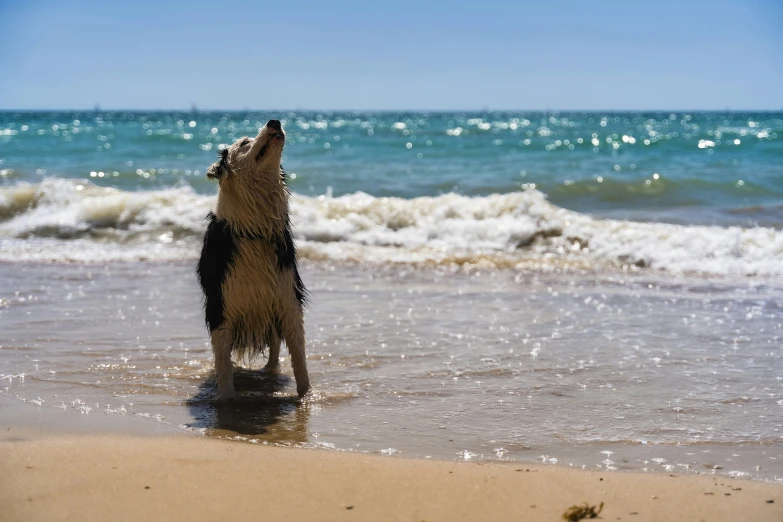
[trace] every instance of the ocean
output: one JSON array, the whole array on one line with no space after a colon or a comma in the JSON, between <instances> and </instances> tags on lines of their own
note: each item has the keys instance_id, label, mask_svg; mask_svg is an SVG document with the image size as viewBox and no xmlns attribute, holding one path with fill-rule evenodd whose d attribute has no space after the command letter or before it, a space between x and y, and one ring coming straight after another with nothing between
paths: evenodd
<instances>
[{"instance_id":1,"label":"ocean","mask_svg":"<svg viewBox=\"0 0 783 522\"><path fill-rule=\"evenodd\" d=\"M0 112L0 398L23 401L38 413L135 417L141 423L164 423L200 434L248 441L426 458L540 461L599 469L723 473L774 481L783 478L783 363L781 337L783 325L783 113L694 112L614 113L168 112ZM282 120L288 136L283 162L292 182L291 214L305 281L314 296L306 319L313 396L299 404L289 378L259 375L263 360L249 361L238 376L240 399L227 404L215 402L209 348L194 269L207 213L215 202L216 185L204 175L220 148L245 135L254 135L270 117Z\"/></svg>"},{"instance_id":2,"label":"ocean","mask_svg":"<svg viewBox=\"0 0 783 522\"><path fill-rule=\"evenodd\" d=\"M290 135L283 161L292 178L294 221L304 256L362 262L472 263L509 266L545 258L586 267L601 265L644 265L654 269L722 274L780 274L781 228L783 217L783 113L530 114L316 113L0 113L0 260L85 261L192 258L203 226L202 219L212 204L216 186L203 175L219 148L244 135L254 135L271 115L282 118Z\"/></svg>"}]
</instances>

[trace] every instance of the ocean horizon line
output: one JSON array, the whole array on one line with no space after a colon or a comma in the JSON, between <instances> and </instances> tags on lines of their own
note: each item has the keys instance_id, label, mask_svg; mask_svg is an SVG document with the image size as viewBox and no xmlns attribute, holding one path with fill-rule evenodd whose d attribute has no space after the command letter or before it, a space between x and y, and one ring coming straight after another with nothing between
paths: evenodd
<instances>
[{"instance_id":1,"label":"ocean horizon line","mask_svg":"<svg viewBox=\"0 0 783 522\"><path fill-rule=\"evenodd\" d=\"M372 113L386 114L393 113L416 113L435 114L458 113L568 113L596 114L685 112L690 113L725 113L729 114L746 113L774 113L783 112L783 107L775 109L735 109L731 108L715 109L664 108L652 109L562 109L558 108L538 109L529 108L525 109L494 108L450 109L394 109L316 108L179 108L112 108L94 107L92 108L0 108L0 113L71 112L118 112L130 113L153 112L179 112L188 113L192 112L205 113L281 112Z\"/></svg>"}]
</instances>

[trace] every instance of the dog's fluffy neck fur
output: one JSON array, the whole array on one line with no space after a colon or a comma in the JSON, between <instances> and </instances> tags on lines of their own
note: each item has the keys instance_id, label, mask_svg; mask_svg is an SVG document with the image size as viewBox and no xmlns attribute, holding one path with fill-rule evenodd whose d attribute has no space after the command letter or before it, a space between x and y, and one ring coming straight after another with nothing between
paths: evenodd
<instances>
[{"instance_id":1,"label":"dog's fluffy neck fur","mask_svg":"<svg viewBox=\"0 0 783 522\"><path fill-rule=\"evenodd\" d=\"M216 218L227 222L233 232L239 235L260 236L271 238L283 236L288 212L287 187L281 168L264 167L252 173L240 172L232 172L228 175L232 179L226 179L221 182L215 209Z\"/></svg>"}]
</instances>

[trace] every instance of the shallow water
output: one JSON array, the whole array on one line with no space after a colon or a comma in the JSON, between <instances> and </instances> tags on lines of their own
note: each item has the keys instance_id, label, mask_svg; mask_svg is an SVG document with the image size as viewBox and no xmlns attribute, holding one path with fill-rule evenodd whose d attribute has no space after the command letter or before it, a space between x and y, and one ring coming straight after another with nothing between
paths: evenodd
<instances>
[{"instance_id":1,"label":"shallow water","mask_svg":"<svg viewBox=\"0 0 783 522\"><path fill-rule=\"evenodd\" d=\"M287 359L281 377L262 374L263 359L236 375L240 398L223 404L213 400L212 363L201 311L201 298L191 264L116 263L108 265L3 264L0 288L0 394L22 400L37 411L75 410L87 415L138 417L138 422L157 422L215 436L269 443L449 459L517 459L604 469L725 473L772 480L783 477L783 361L781 343L783 286L777 280L675 277L622 271L551 273L516 270L462 271L322 264L306 265L303 277L315 296L307 316L308 362L315 391L305 402L297 401Z\"/></svg>"}]
</instances>

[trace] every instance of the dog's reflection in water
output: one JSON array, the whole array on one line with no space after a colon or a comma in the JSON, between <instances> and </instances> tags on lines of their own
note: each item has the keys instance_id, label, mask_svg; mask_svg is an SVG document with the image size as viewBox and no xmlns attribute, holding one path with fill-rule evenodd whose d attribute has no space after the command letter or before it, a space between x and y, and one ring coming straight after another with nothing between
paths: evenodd
<instances>
[{"instance_id":1,"label":"dog's reflection in water","mask_svg":"<svg viewBox=\"0 0 783 522\"><path fill-rule=\"evenodd\" d=\"M206 428L207 435L223 437L234 437L238 434L249 438L272 443L298 444L307 442L307 426L309 418L309 407L297 397L282 394L287 390L290 378L282 375L238 368L234 369L234 381L237 394L232 400L215 400L216 386L214 374L200 384L198 393L187 403L194 421L187 425L192 428Z\"/></svg>"}]
</instances>

